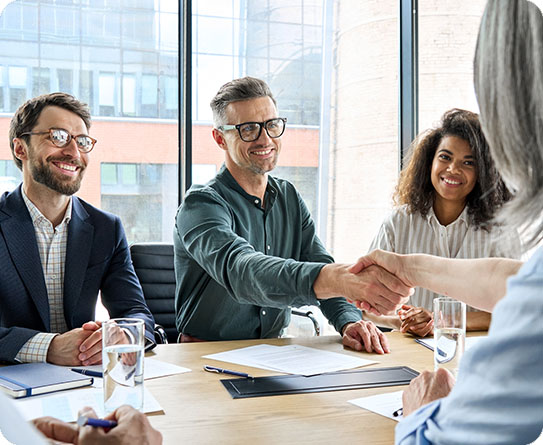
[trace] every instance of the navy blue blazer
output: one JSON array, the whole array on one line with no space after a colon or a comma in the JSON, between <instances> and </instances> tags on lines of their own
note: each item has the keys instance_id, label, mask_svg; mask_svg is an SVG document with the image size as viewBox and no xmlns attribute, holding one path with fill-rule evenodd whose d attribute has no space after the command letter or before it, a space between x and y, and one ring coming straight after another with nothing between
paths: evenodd
<instances>
[{"instance_id":1,"label":"navy blue blazer","mask_svg":"<svg viewBox=\"0 0 543 445\"><path fill-rule=\"evenodd\" d=\"M124 317L133 317L145 320L146 337L153 342L154 320L145 302L141 287L133 267L123 227L118 217L100 210L74 196L68 233L64 283L64 312L67 325L70 330L78 327L95 317L95 308L99 291L103 302L111 318ZM27 340L39 332L50 332L50 318L48 297L33 224L19 187L12 192L3 194L0 200L0 361L13 361L17 353Z\"/></svg>"}]
</instances>

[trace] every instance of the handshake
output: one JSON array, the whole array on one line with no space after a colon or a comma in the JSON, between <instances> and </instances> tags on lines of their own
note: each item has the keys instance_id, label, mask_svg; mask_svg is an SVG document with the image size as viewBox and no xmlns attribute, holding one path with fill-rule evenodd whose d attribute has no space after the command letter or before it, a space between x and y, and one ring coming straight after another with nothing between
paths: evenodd
<instances>
[{"instance_id":1,"label":"handshake","mask_svg":"<svg viewBox=\"0 0 543 445\"><path fill-rule=\"evenodd\" d=\"M343 296L355 304L360 309L378 315L384 315L393 314L405 304L414 291L410 270L406 261L406 256L380 250L376 250L361 258L354 265L338 264L328 264L322 268L313 286L315 292L318 299L325 299Z\"/></svg>"}]
</instances>

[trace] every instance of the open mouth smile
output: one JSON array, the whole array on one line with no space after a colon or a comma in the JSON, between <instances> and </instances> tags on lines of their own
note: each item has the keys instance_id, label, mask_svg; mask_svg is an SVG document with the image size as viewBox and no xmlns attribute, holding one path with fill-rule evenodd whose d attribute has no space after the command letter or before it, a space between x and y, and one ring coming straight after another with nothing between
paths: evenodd
<instances>
[{"instance_id":1,"label":"open mouth smile","mask_svg":"<svg viewBox=\"0 0 543 445\"><path fill-rule=\"evenodd\" d=\"M447 178L441 177L442 181L446 183L448 185L457 186L462 184L462 182L460 181Z\"/></svg>"},{"instance_id":2,"label":"open mouth smile","mask_svg":"<svg viewBox=\"0 0 543 445\"><path fill-rule=\"evenodd\" d=\"M80 166L68 163L62 162L53 162L53 165L64 173L69 174L71 175L76 173L80 168Z\"/></svg>"}]
</instances>

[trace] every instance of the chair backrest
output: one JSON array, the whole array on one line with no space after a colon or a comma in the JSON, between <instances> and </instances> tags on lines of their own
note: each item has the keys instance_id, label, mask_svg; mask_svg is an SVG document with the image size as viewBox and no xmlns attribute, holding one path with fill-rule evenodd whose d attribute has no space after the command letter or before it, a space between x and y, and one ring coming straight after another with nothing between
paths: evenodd
<instances>
[{"instance_id":1,"label":"chair backrest","mask_svg":"<svg viewBox=\"0 0 543 445\"><path fill-rule=\"evenodd\" d=\"M175 298L175 291L174 252L172 244L164 243L135 243L130 246L130 251L135 271L142 287L146 302L157 323L163 327L166 332L169 343L176 343L178 334L176 329Z\"/></svg>"}]
</instances>

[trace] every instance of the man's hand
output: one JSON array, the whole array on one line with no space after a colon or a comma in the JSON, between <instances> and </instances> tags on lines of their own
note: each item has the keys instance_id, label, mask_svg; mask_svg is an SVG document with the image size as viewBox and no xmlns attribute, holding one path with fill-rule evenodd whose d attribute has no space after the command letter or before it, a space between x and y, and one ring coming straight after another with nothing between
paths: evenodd
<instances>
[{"instance_id":1,"label":"man's hand","mask_svg":"<svg viewBox=\"0 0 543 445\"><path fill-rule=\"evenodd\" d=\"M433 320L433 314L429 311L422 307L415 307L407 305L403 305L401 310L398 313L401 322L400 331L404 333L408 332L421 337L424 337L433 333L433 329L434 325Z\"/></svg>"},{"instance_id":2,"label":"man's hand","mask_svg":"<svg viewBox=\"0 0 543 445\"><path fill-rule=\"evenodd\" d=\"M140 412L129 406L123 405L105 418L105 419L117 421L117 426L107 431L101 428L95 428L86 426L80 429L77 445L132 445L137 444L158 445L162 444L162 434L151 426L146 416ZM80 414L89 417L97 417L93 410L89 408L85 408Z\"/></svg>"},{"instance_id":3,"label":"man's hand","mask_svg":"<svg viewBox=\"0 0 543 445\"><path fill-rule=\"evenodd\" d=\"M328 264L322 268L313 285L317 298L323 299L342 296L352 301L359 302L359 307L366 310L370 310L377 314L383 314L394 313L402 304L406 303L413 290L392 274L381 267L369 264L357 273L351 273L352 266L337 264Z\"/></svg>"},{"instance_id":4,"label":"man's hand","mask_svg":"<svg viewBox=\"0 0 543 445\"><path fill-rule=\"evenodd\" d=\"M33 420L32 421L35 427L48 438L61 443L77 444L78 433L79 433L77 425L67 423L52 417L41 417Z\"/></svg>"},{"instance_id":5,"label":"man's hand","mask_svg":"<svg viewBox=\"0 0 543 445\"><path fill-rule=\"evenodd\" d=\"M364 269L372 265L378 265L397 277L401 282L410 287L414 287L413 278L411 277L412 273L409 267L409 255L402 255L382 250L374 250L369 254L358 259L358 261L349 268L350 272L354 273L358 273Z\"/></svg>"},{"instance_id":6,"label":"man's hand","mask_svg":"<svg viewBox=\"0 0 543 445\"><path fill-rule=\"evenodd\" d=\"M49 346L47 354L47 362L59 365L68 366L76 366L87 365L79 358L80 352L80 347L86 339L93 335L93 331L80 328L76 328L63 334L57 335L54 337Z\"/></svg>"},{"instance_id":7,"label":"man's hand","mask_svg":"<svg viewBox=\"0 0 543 445\"><path fill-rule=\"evenodd\" d=\"M455 382L453 375L445 369L441 368L435 372L423 371L419 376L412 380L408 388L404 391L402 399L403 401L403 416L407 416L420 407L437 399L445 397L449 394Z\"/></svg>"},{"instance_id":8,"label":"man's hand","mask_svg":"<svg viewBox=\"0 0 543 445\"><path fill-rule=\"evenodd\" d=\"M80 345L79 349L80 353L78 357L85 367L86 366L102 363L102 333L101 329L102 323L101 321L90 321L82 324L82 329L86 331L90 331L92 334L87 337L84 342Z\"/></svg>"},{"instance_id":9,"label":"man's hand","mask_svg":"<svg viewBox=\"0 0 543 445\"><path fill-rule=\"evenodd\" d=\"M413 282L410 276L411 273L408 268L406 260L407 256L380 250L374 250L369 254L360 258L356 263L349 267L350 272L356 274L362 273L366 270L370 270L374 266L378 266L385 270L405 287L409 288L408 297L414 293ZM369 300L364 301L354 300L357 307L365 311L375 315L381 315L392 314L394 311L383 312L381 308L372 304ZM405 304L408 299L404 298L401 304ZM399 308L398 304L395 309Z\"/></svg>"},{"instance_id":10,"label":"man's hand","mask_svg":"<svg viewBox=\"0 0 543 445\"><path fill-rule=\"evenodd\" d=\"M117 421L117 426L109 430L87 426L82 427L64 422L58 419L50 417L44 417L33 420L34 425L48 438L59 442L80 445L132 445L137 444L158 445L162 444L162 434L153 428L148 421L146 416L130 406L124 405L104 418ZM79 414L88 417L97 418L96 413L90 407L85 407Z\"/></svg>"},{"instance_id":11,"label":"man's hand","mask_svg":"<svg viewBox=\"0 0 543 445\"><path fill-rule=\"evenodd\" d=\"M368 352L375 352L379 354L389 353L390 351L387 337L370 321L361 320L355 323L347 323L343 329L343 345L344 345L357 351L361 351L364 349Z\"/></svg>"}]
</instances>

